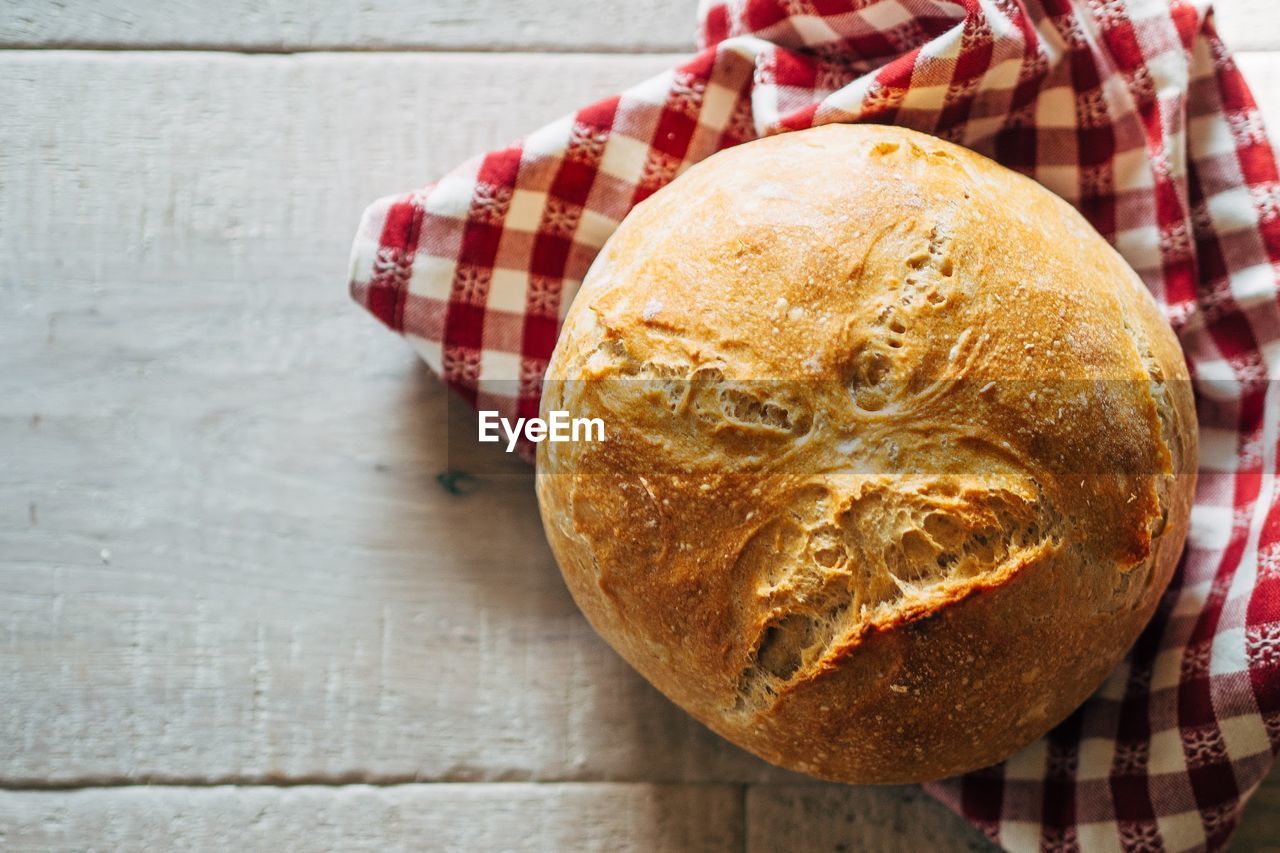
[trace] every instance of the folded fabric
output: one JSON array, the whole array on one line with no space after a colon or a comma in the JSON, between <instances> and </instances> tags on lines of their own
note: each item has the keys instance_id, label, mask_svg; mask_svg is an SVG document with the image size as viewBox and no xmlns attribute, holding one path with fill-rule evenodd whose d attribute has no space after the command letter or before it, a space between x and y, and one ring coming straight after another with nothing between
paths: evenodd
<instances>
[{"instance_id":1,"label":"folded fabric","mask_svg":"<svg viewBox=\"0 0 1280 853\"><path fill-rule=\"evenodd\" d=\"M353 251L351 291L358 302L410 341L444 381L475 406L520 416L536 415L542 377L566 308L600 247L629 210L692 164L723 148L764 136L835 121L906 125L960 143L1027 174L1075 205L1141 274L1180 338L1194 378L1201 432L1200 478L1187 553L1160 609L1129 657L1084 706L1047 736L997 767L926 786L930 792L1006 848L1017 850L1217 850L1226 846L1246 801L1266 775L1280 746L1280 505L1277 494L1280 352L1280 173L1255 102L1215 29L1207 3L1164 0L712 0L701 11L700 53L678 67L470 161L423 190L376 202L365 214Z\"/></svg>"}]
</instances>

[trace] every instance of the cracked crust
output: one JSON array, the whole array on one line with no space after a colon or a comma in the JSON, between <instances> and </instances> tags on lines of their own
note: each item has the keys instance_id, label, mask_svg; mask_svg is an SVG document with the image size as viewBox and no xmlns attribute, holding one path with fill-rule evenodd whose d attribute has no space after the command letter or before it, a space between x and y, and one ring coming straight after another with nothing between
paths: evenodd
<instances>
[{"instance_id":1,"label":"cracked crust","mask_svg":"<svg viewBox=\"0 0 1280 853\"><path fill-rule=\"evenodd\" d=\"M574 598L598 632L664 693L720 734L776 764L850 783L937 779L994 763L1043 734L1095 690L1148 621L1183 549L1195 479L1196 427L1188 376L1176 341L1140 280L1072 208L1029 180L950 143L899 128L836 125L760 140L715 155L635 209L609 241L573 304L547 375L542 406L606 421L605 444L539 444L538 493L547 534Z\"/></svg>"}]
</instances>

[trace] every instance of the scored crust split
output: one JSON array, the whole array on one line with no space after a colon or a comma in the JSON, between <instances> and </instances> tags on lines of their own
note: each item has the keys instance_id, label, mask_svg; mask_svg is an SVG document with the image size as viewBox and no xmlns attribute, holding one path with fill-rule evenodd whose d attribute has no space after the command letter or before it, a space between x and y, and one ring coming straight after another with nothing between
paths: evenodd
<instances>
[{"instance_id":1,"label":"scored crust split","mask_svg":"<svg viewBox=\"0 0 1280 853\"><path fill-rule=\"evenodd\" d=\"M1074 209L1029 179L954 144L901 128L835 125L771 137L726 150L695 166L635 209L606 244L572 306L547 373L542 409L604 419L606 441L539 444L537 489L547 535L575 600L598 632L662 692L720 734L776 764L849 783L920 781L964 772L1002 760L1068 716L1117 664L1150 617L1182 551L1195 481L1196 421L1188 376L1177 341L1135 273Z\"/></svg>"}]
</instances>

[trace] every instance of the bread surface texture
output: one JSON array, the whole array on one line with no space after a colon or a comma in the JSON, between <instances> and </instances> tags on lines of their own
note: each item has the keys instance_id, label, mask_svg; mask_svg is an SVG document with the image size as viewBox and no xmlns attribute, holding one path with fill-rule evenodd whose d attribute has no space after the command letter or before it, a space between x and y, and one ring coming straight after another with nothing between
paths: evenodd
<instances>
[{"instance_id":1,"label":"bread surface texture","mask_svg":"<svg viewBox=\"0 0 1280 853\"><path fill-rule=\"evenodd\" d=\"M771 762L827 779L859 783L923 782L1002 761L1067 717L1117 665L1151 616L1175 568L1185 539L1195 482L1196 420L1187 371L1176 339L1138 277L1073 208L1029 179L954 144L898 127L833 125L763 139L715 154L636 207L607 242L568 312L544 385L543 410L603 419L607 440L539 444L537 490L546 532L572 596L596 630L657 688L714 731Z\"/></svg>"}]
</instances>

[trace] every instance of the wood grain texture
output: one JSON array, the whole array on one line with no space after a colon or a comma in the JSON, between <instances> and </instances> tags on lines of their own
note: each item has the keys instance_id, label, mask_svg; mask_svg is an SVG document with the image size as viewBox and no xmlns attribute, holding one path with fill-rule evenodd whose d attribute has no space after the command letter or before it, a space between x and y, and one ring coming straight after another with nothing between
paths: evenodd
<instances>
[{"instance_id":1,"label":"wood grain texture","mask_svg":"<svg viewBox=\"0 0 1280 853\"><path fill-rule=\"evenodd\" d=\"M257 850L314 849L377 850L391 849L496 850L706 851L833 851L872 850L878 853L993 850L994 846L957 817L921 821L919 815L939 808L915 787L863 788L805 785L754 787L745 793L740 786L712 785L474 783L280 788L255 786L94 788L74 791L0 791L0 843L8 851L81 849L88 838L101 849L224 849L231 845Z\"/></svg>"},{"instance_id":2,"label":"wood grain texture","mask_svg":"<svg viewBox=\"0 0 1280 853\"><path fill-rule=\"evenodd\" d=\"M926 807L937 805L917 786L856 787L833 785L768 785L749 788L746 801L748 853L788 850L840 853L863 850L879 853L914 853L925 850L947 853L954 851L989 851L999 849L977 830L957 816L944 812L935 820L921 822L918 817Z\"/></svg>"},{"instance_id":3,"label":"wood grain texture","mask_svg":"<svg viewBox=\"0 0 1280 853\"><path fill-rule=\"evenodd\" d=\"M0 47L169 48L274 51L335 50L471 50L679 52L693 50L697 0L633 0L596 3L587 15L579 0L438 0L409 4L395 0L343 0L321 3L311 0L278 0L269 4L247 0L208 3L192 0L166 4L162 15L151 0L12 0L0 15ZM1280 19L1271 0L1218 0L1214 5L1223 37L1235 50L1280 50Z\"/></svg>"},{"instance_id":4,"label":"wood grain texture","mask_svg":"<svg viewBox=\"0 0 1280 853\"><path fill-rule=\"evenodd\" d=\"M1273 0L1214 0L1213 6L1219 32L1230 48L1239 51L1265 51L1280 50L1280 16Z\"/></svg>"},{"instance_id":5,"label":"wood grain texture","mask_svg":"<svg viewBox=\"0 0 1280 853\"><path fill-rule=\"evenodd\" d=\"M8 51L0 55L0 347L0 684L0 786L248 782L562 781L607 782L771 783L749 795L751 849L858 845L842 824L900 826L965 845L977 836L915 790L807 785L726 745L669 705L597 640L569 601L543 541L527 470L493 454L449 454L442 432L472 429L406 347L356 310L343 293L347 247L362 205L377 195L423 183L463 158L669 65L673 57L370 55L275 57ZM67 828L60 843L156 837L185 825L243 827L264 809L284 828L336 815L322 831L387 841L351 804L378 793L354 786L329 791L216 789L226 806L184 787L5 793L0 803L1 847L21 837L14 814L39 815L38 825ZM1239 849L1261 849L1280 836L1280 775L1274 774L1244 818ZM1280 121L1280 56L1244 55L1241 62L1274 125ZM484 825L488 784L393 787L475 790L473 805L421 806L423 813L455 815L442 832ZM740 814L699 803L703 786L663 789L675 808L689 796L720 838ZM394 802L366 806L387 823L420 810ZM436 477L457 467L487 474L445 489ZM559 814L608 812L557 792Z\"/></svg>"},{"instance_id":6,"label":"wood grain texture","mask_svg":"<svg viewBox=\"0 0 1280 853\"><path fill-rule=\"evenodd\" d=\"M1264 117L1274 148L1280 129L1280 51L1262 53L1242 53L1236 55L1236 62L1246 79Z\"/></svg>"},{"instance_id":7,"label":"wood grain texture","mask_svg":"<svg viewBox=\"0 0 1280 853\"><path fill-rule=\"evenodd\" d=\"M447 468L444 394L408 348L353 306L344 290L347 248L361 205L380 193L416 185L466 156L666 64L662 57L586 61L566 74L563 59L468 58L49 55L42 53L0 56L0 171L5 187L0 216L25 227L3 229L3 312L0 328L0 443L7 455L0 484L0 676L11 698L0 707L0 740L15 750L0 766L3 784L140 781L624 779L628 780L757 779L773 772L702 730L647 686L595 637L569 601L543 537L527 469L503 457L500 472L453 495L436 480Z\"/></svg>"},{"instance_id":8,"label":"wood grain texture","mask_svg":"<svg viewBox=\"0 0 1280 853\"><path fill-rule=\"evenodd\" d=\"M399 0L277 0L268 4L253 0L225 0L215 3L194 0L166 3L161 13L153 0L9 0L0 16L0 46L30 47L223 49L265 51L352 50L612 51L617 52L687 51L693 48L697 0L609 0L587 7L579 0L430 0L416 3Z\"/></svg>"},{"instance_id":9,"label":"wood grain texture","mask_svg":"<svg viewBox=\"0 0 1280 853\"><path fill-rule=\"evenodd\" d=\"M430 785L269 788L253 787L92 789L73 792L0 792L0 844L6 851L117 850L259 850L608 851L726 853L742 850L743 817L741 789L722 785L671 786L639 784L444 784Z\"/></svg>"}]
</instances>

